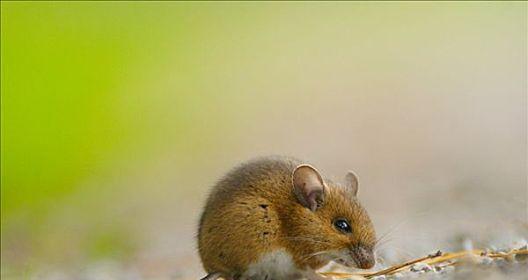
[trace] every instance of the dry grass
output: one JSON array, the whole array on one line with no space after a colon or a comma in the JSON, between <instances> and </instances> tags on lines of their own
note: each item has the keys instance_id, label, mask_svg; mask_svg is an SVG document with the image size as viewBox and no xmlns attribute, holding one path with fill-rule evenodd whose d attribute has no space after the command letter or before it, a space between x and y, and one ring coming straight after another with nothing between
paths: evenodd
<instances>
[{"instance_id":1,"label":"dry grass","mask_svg":"<svg viewBox=\"0 0 528 280\"><path fill-rule=\"evenodd\" d=\"M528 249L515 249L508 252L490 252L487 250L473 250L448 253L443 253L439 251L434 254L412 260L399 264L390 267L376 272L341 273L335 272L325 272L320 274L327 276L331 276L335 278L369 279L378 276L387 276L410 269L414 264L421 263L442 268L449 266L463 265L470 263L478 263L480 259L486 257L494 259L500 258L505 259L510 261L516 258L523 258L528 257Z\"/></svg>"}]
</instances>

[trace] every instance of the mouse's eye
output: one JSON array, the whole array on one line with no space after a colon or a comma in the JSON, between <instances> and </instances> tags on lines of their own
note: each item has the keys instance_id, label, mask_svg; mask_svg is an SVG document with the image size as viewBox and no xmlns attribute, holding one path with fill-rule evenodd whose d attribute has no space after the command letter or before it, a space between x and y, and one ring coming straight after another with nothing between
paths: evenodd
<instances>
[{"instance_id":1,"label":"mouse's eye","mask_svg":"<svg viewBox=\"0 0 528 280\"><path fill-rule=\"evenodd\" d=\"M333 223L335 228L344 233L351 233L352 231L352 229L349 223L346 219L338 218L340 219L336 219Z\"/></svg>"}]
</instances>

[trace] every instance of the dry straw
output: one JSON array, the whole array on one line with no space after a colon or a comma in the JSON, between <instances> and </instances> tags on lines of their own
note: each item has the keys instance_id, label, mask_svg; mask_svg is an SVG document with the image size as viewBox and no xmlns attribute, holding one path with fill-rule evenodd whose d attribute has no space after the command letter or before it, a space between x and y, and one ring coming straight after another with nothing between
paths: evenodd
<instances>
[{"instance_id":1,"label":"dry straw","mask_svg":"<svg viewBox=\"0 0 528 280\"><path fill-rule=\"evenodd\" d=\"M410 269L415 264L420 263L424 263L428 265L435 265L442 268L448 266L460 265L466 263L476 263L480 259L486 257L494 259L500 258L508 260L512 260L516 258L520 259L528 257L528 249L515 249L508 252L489 252L486 250L472 250L449 253L443 253L439 251L434 254L412 260L399 264L390 267L376 272L341 273L337 272L325 272L320 274L337 278L368 279L373 277L382 275L386 276Z\"/></svg>"}]
</instances>

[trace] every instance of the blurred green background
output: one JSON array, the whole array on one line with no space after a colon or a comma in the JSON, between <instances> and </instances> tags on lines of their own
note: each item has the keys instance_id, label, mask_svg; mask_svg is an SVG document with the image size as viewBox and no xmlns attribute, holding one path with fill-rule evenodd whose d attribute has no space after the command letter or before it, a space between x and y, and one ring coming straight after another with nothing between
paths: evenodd
<instances>
[{"instance_id":1,"label":"blurred green background","mask_svg":"<svg viewBox=\"0 0 528 280\"><path fill-rule=\"evenodd\" d=\"M526 191L526 2L457 3L387 3L168 2L1 2L1 192L2 278L37 276L53 279L75 275L93 280L114 273L124 280L132 276L163 279L195 278L202 274L194 248L193 232L208 188L230 167L250 157L269 154L287 154L314 161L331 175L339 176L349 169L357 170L364 183L363 198L380 228L388 228L396 219L413 217L430 206L426 198L448 199L462 206L480 231L496 221L526 222L526 198L518 195ZM468 232L465 221L454 213L436 221L441 229ZM521 233L508 224L513 238ZM498 208L489 210L491 200ZM426 251L431 243L423 242Z\"/></svg>"}]
</instances>

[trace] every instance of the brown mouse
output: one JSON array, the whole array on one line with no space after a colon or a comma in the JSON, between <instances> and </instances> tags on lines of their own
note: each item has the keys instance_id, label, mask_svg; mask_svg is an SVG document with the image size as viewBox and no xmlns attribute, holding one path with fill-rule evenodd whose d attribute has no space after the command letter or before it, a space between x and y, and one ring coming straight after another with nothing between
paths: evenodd
<instances>
[{"instance_id":1,"label":"brown mouse","mask_svg":"<svg viewBox=\"0 0 528 280\"><path fill-rule=\"evenodd\" d=\"M351 171L346 175L344 184L337 184L324 178L313 166L292 158L280 157L268 157L250 161L230 171L215 185L210 194L200 220L198 232L198 244L200 256L204 267L208 274L204 279L288 279L306 278L311 280L328 279L314 272L331 261L347 266L365 269L373 267L375 263L374 250L376 239L373 225L366 211L357 200L358 182L357 177Z\"/></svg>"}]
</instances>

